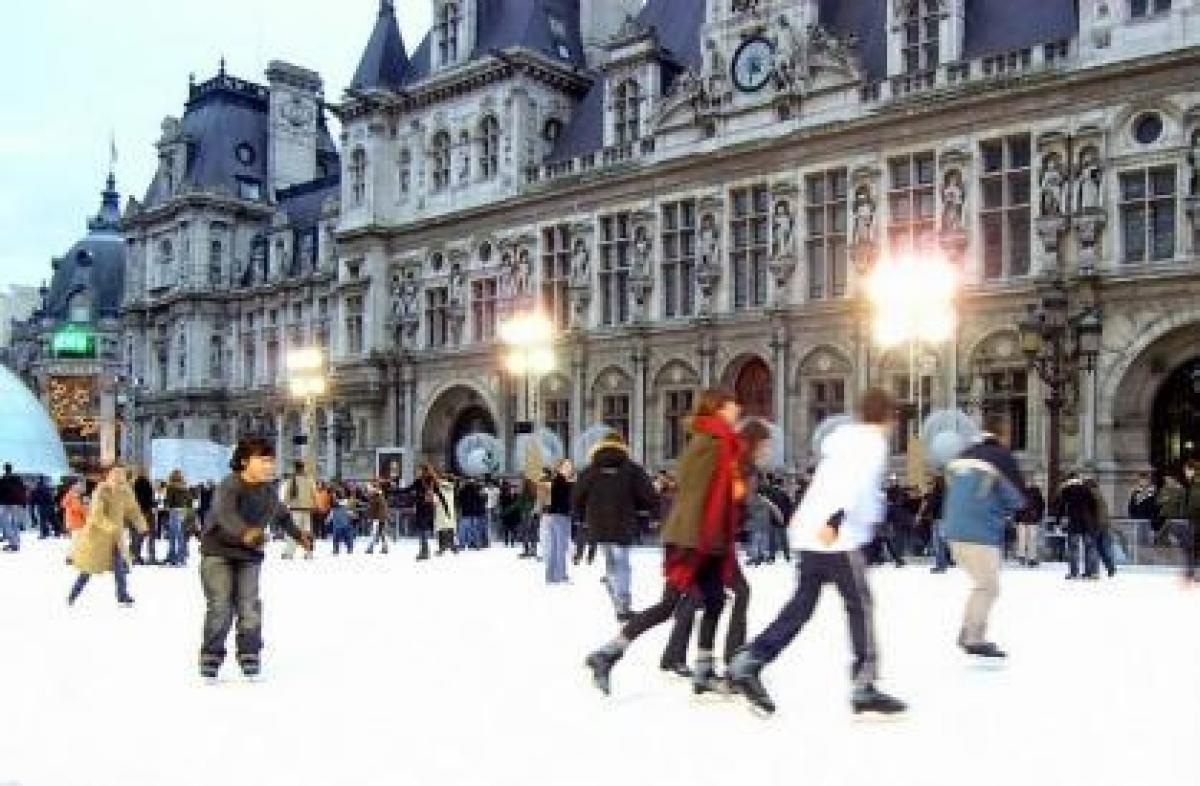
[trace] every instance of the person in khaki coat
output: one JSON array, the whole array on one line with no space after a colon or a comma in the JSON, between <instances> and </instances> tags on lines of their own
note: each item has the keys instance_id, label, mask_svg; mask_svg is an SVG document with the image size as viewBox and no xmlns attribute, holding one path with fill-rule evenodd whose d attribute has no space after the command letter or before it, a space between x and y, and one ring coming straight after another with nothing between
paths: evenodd
<instances>
[{"instance_id":1,"label":"person in khaki coat","mask_svg":"<svg viewBox=\"0 0 1200 786\"><path fill-rule=\"evenodd\" d=\"M134 599L128 593L126 581L132 557L124 526L130 524L143 534L149 530L149 525L127 480L124 468L114 465L107 472L104 479L96 488L93 494L86 524L80 532L72 553L72 564L80 573L68 597L68 603L73 604L86 586L91 576L108 572L114 572L118 604L131 607Z\"/></svg>"}]
</instances>

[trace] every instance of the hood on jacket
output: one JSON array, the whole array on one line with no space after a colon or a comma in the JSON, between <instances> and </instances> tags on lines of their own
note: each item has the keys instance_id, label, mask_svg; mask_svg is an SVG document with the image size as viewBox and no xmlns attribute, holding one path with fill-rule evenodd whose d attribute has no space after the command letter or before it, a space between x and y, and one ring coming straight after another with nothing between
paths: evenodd
<instances>
[{"instance_id":1,"label":"hood on jacket","mask_svg":"<svg viewBox=\"0 0 1200 786\"><path fill-rule=\"evenodd\" d=\"M629 454L626 447L619 444L602 442L592 449L590 457L591 464L604 468L613 468L621 465L629 460Z\"/></svg>"}]
</instances>

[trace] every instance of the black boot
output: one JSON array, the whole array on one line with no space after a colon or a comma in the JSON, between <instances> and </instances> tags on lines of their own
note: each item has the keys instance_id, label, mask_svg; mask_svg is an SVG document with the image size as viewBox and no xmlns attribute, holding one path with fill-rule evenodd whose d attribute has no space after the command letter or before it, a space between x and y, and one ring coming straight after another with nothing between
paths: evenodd
<instances>
[{"instance_id":1,"label":"black boot","mask_svg":"<svg viewBox=\"0 0 1200 786\"><path fill-rule=\"evenodd\" d=\"M711 653L701 653L697 660L697 666L693 675L692 682L693 692L697 695L701 695L714 692L719 693L723 692L723 686L717 675Z\"/></svg>"},{"instance_id":2,"label":"black boot","mask_svg":"<svg viewBox=\"0 0 1200 786\"><path fill-rule=\"evenodd\" d=\"M729 677L731 686L734 691L745 696L756 709L766 714L772 714L777 707L761 682L760 676L764 663L755 658L747 648L736 653L729 666Z\"/></svg>"},{"instance_id":3,"label":"black boot","mask_svg":"<svg viewBox=\"0 0 1200 786\"><path fill-rule=\"evenodd\" d=\"M606 695L610 695L610 675L612 669L623 654L622 649L614 644L609 644L589 655L584 664L592 671L593 683L598 689Z\"/></svg>"},{"instance_id":4,"label":"black boot","mask_svg":"<svg viewBox=\"0 0 1200 786\"><path fill-rule=\"evenodd\" d=\"M660 662L660 669L664 671L685 679L690 679L693 675L692 669L684 662L673 663L665 662Z\"/></svg>"},{"instance_id":5,"label":"black boot","mask_svg":"<svg viewBox=\"0 0 1200 786\"><path fill-rule=\"evenodd\" d=\"M855 689L851 702L854 715L869 714L889 716L905 712L907 708L903 702L879 691L870 683Z\"/></svg>"}]
</instances>

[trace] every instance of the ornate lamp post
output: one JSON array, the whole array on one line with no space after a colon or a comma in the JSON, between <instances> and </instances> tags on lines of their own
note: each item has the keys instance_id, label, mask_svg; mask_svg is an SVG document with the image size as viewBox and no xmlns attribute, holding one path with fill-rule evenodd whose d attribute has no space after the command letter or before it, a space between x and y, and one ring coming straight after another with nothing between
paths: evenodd
<instances>
[{"instance_id":1,"label":"ornate lamp post","mask_svg":"<svg viewBox=\"0 0 1200 786\"><path fill-rule=\"evenodd\" d=\"M1047 388L1046 405L1049 415L1049 438L1047 462L1048 499L1057 492L1060 482L1061 440L1061 417L1070 390L1077 387L1077 377L1084 371L1093 371L1100 348L1102 325L1099 309L1095 306L1087 306L1074 315L1070 314L1066 286L1061 276L1056 275L1044 285L1038 302L1027 305L1028 313L1019 323L1021 348L1030 368L1036 372Z\"/></svg>"},{"instance_id":2,"label":"ornate lamp post","mask_svg":"<svg viewBox=\"0 0 1200 786\"><path fill-rule=\"evenodd\" d=\"M289 389L292 397L303 402L304 455L306 466L315 473L315 401L325 394L327 385L324 354L318 347L304 347L290 350L285 359Z\"/></svg>"}]
</instances>

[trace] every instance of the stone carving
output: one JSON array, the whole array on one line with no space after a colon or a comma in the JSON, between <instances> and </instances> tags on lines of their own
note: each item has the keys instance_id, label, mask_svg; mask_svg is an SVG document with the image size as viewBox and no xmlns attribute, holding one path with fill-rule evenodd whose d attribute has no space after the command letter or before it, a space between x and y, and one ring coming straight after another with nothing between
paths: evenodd
<instances>
[{"instance_id":1,"label":"stone carving","mask_svg":"<svg viewBox=\"0 0 1200 786\"><path fill-rule=\"evenodd\" d=\"M647 231L645 227L640 226L635 229L634 242L635 259L634 260L634 272L637 274L647 274L650 269L650 258L652 250L652 245Z\"/></svg>"},{"instance_id":2,"label":"stone carving","mask_svg":"<svg viewBox=\"0 0 1200 786\"><path fill-rule=\"evenodd\" d=\"M1060 157L1055 153L1051 153L1044 158L1040 190L1041 215L1047 217L1061 216L1063 212L1063 193L1065 182Z\"/></svg>"},{"instance_id":3,"label":"stone carving","mask_svg":"<svg viewBox=\"0 0 1200 786\"><path fill-rule=\"evenodd\" d=\"M518 253L513 284L513 292L515 296L522 297L530 293L532 272L530 259L528 250L522 248Z\"/></svg>"},{"instance_id":4,"label":"stone carving","mask_svg":"<svg viewBox=\"0 0 1200 786\"><path fill-rule=\"evenodd\" d=\"M951 170L946 174L942 190L942 226L943 232L951 233L963 231L965 227L963 214L964 208L964 192L961 172L957 170Z\"/></svg>"},{"instance_id":5,"label":"stone carving","mask_svg":"<svg viewBox=\"0 0 1200 786\"><path fill-rule=\"evenodd\" d=\"M788 22L786 17L780 17L779 22L780 31L775 38L775 65L774 78L778 89L784 91L802 91L811 76L807 43Z\"/></svg>"},{"instance_id":6,"label":"stone carving","mask_svg":"<svg viewBox=\"0 0 1200 786\"><path fill-rule=\"evenodd\" d=\"M463 307L466 303L466 277L459 265L455 265L452 269L449 282L449 303L453 306Z\"/></svg>"},{"instance_id":7,"label":"stone carving","mask_svg":"<svg viewBox=\"0 0 1200 786\"><path fill-rule=\"evenodd\" d=\"M875 241L875 213L876 207L869 186L861 185L856 189L854 201L854 213L852 233L852 246L866 246L873 245Z\"/></svg>"},{"instance_id":8,"label":"stone carving","mask_svg":"<svg viewBox=\"0 0 1200 786\"><path fill-rule=\"evenodd\" d=\"M712 214L707 214L701 219L700 238L700 267L719 268L720 262L720 250L715 218Z\"/></svg>"},{"instance_id":9,"label":"stone carving","mask_svg":"<svg viewBox=\"0 0 1200 786\"><path fill-rule=\"evenodd\" d=\"M585 240L580 239L575 241L572 252L571 263L571 280L574 285L581 286L587 286L590 282L590 257Z\"/></svg>"},{"instance_id":10,"label":"stone carving","mask_svg":"<svg viewBox=\"0 0 1200 786\"><path fill-rule=\"evenodd\" d=\"M772 256L777 259L788 257L794 255L794 221L789 203L785 200L779 200L775 205L773 218L772 237Z\"/></svg>"},{"instance_id":11,"label":"stone carving","mask_svg":"<svg viewBox=\"0 0 1200 786\"><path fill-rule=\"evenodd\" d=\"M506 299L511 298L514 294L515 282L515 266L511 252L504 252L501 257L498 287L501 297Z\"/></svg>"},{"instance_id":12,"label":"stone carving","mask_svg":"<svg viewBox=\"0 0 1200 786\"><path fill-rule=\"evenodd\" d=\"M1099 154L1095 149L1090 147L1081 152L1077 177L1077 196L1079 209L1083 211L1092 211L1101 210L1103 206L1103 172L1099 162Z\"/></svg>"}]
</instances>

